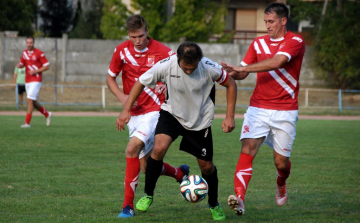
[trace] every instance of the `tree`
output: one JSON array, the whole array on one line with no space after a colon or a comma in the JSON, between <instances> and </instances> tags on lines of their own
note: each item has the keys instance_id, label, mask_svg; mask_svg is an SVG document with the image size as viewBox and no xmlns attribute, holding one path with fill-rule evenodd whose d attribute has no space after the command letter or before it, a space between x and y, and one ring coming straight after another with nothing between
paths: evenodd
<instances>
[{"instance_id":1,"label":"tree","mask_svg":"<svg viewBox=\"0 0 360 223\"><path fill-rule=\"evenodd\" d=\"M297 20L309 19L315 27L312 34L315 39L314 47L315 51L315 64L324 71L323 76L332 87L354 89L360 89L360 52L359 54L360 44L358 38L360 35L360 26L358 22L358 13L360 10L360 1L350 1L344 0L330 1L325 8L326 1L322 4L307 4L298 0L291 0L290 3L294 5L294 12Z\"/></svg>"},{"instance_id":2,"label":"tree","mask_svg":"<svg viewBox=\"0 0 360 223\"><path fill-rule=\"evenodd\" d=\"M171 18L169 22L167 22L160 35L160 39L164 41L178 41L182 37L189 41L202 42L208 42L210 37L215 34L222 34L225 28L225 24L224 17L227 12L226 8L224 4L218 5L217 3L206 0L183 0L181 1L176 1L175 6L175 11Z\"/></svg>"},{"instance_id":3,"label":"tree","mask_svg":"<svg viewBox=\"0 0 360 223\"><path fill-rule=\"evenodd\" d=\"M19 35L33 35L32 24L34 20L36 12L37 7L36 5L37 1L35 0L27 1L29 0L0 0L0 30L3 31L8 30L15 31L19 31Z\"/></svg>"},{"instance_id":4,"label":"tree","mask_svg":"<svg viewBox=\"0 0 360 223\"><path fill-rule=\"evenodd\" d=\"M167 21L167 4L168 0L132 0L132 7L136 10L140 11L142 16L145 18L148 24L149 31L149 35L150 37L160 41L162 40L164 29L165 31L165 25Z\"/></svg>"},{"instance_id":5,"label":"tree","mask_svg":"<svg viewBox=\"0 0 360 223\"><path fill-rule=\"evenodd\" d=\"M73 10L71 4L69 4L68 0L44 0L40 8L40 15L43 21L41 28L45 35L51 37L61 37L63 33L67 32L71 25L73 13Z\"/></svg>"},{"instance_id":6,"label":"tree","mask_svg":"<svg viewBox=\"0 0 360 223\"><path fill-rule=\"evenodd\" d=\"M105 39L122 39L123 35L127 35L126 24L126 20L129 14L129 12L126 7L121 1L122 0L104 0L103 13L102 19L101 20L100 29Z\"/></svg>"},{"instance_id":7,"label":"tree","mask_svg":"<svg viewBox=\"0 0 360 223\"><path fill-rule=\"evenodd\" d=\"M82 5L80 0L78 2L75 18L73 26L74 26L73 30L69 34L69 38L73 38L94 39L102 39L102 33L100 29L101 19L103 14L102 10L104 5L102 0L94 0L90 1L90 5L89 9L83 9L83 5Z\"/></svg>"}]
</instances>

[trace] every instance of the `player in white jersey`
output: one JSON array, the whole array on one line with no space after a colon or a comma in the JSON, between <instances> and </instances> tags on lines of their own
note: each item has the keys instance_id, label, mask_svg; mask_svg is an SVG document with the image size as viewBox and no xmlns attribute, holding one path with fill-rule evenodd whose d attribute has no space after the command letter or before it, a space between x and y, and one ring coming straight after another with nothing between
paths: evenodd
<instances>
[{"instance_id":1,"label":"player in white jersey","mask_svg":"<svg viewBox=\"0 0 360 223\"><path fill-rule=\"evenodd\" d=\"M221 63L233 78L240 80L246 78L250 72L257 72L257 83L250 101L250 106L246 112L242 128L240 139L242 143L241 154L236 167L234 182L235 191L236 195L230 195L228 199L228 205L233 208L236 214L240 215L244 214L245 193L252 175L252 164L261 144L265 141L273 150L274 163L277 169L277 179L275 200L279 206L284 205L287 199L286 180L290 176L291 163L289 159L296 133L296 123L298 119L298 101L297 97L299 89L299 80L301 65L305 50L305 46L303 38L286 30L286 25L289 15L289 10L283 3L273 3L265 9L264 20L268 31L268 35L256 38L250 46L248 51L239 67L225 63Z\"/></svg>"},{"instance_id":2,"label":"player in white jersey","mask_svg":"<svg viewBox=\"0 0 360 223\"><path fill-rule=\"evenodd\" d=\"M156 126L154 148L147 162L145 181L145 195L136 203L136 208L143 211L147 211L153 200L155 186L159 176L160 176L163 159L170 145L179 136L183 137L181 142L180 149L196 157L203 177L207 182L209 186L208 199L208 203L214 220L224 220L225 216L218 202L218 183L217 170L212 160L213 154L213 148L211 128L212 122L214 118L214 102L211 96L213 91L214 83L216 82L227 88L227 108L226 117L222 124L223 132L230 132L235 128L234 113L236 101L237 88L234 80L216 63L207 58L203 57L201 49L196 43L186 42L180 45L176 54L159 62L153 67L141 76L132 89L128 99L117 121L117 127L120 132L123 129L125 124L130 121L130 109L144 87L153 87L160 81L166 84L168 89L168 98L166 102L162 104L160 114L159 120Z\"/></svg>"},{"instance_id":3,"label":"player in white jersey","mask_svg":"<svg viewBox=\"0 0 360 223\"><path fill-rule=\"evenodd\" d=\"M119 100L123 105L126 102L129 92L136 81L142 74L153 66L157 62L175 53L171 49L157 41L148 37L148 29L146 21L141 15L132 15L127 20L127 29L130 40L124 42L118 45L115 50L109 67L107 81L108 86L111 91ZM117 217L124 218L132 217L135 215L133 202L141 168L145 173L146 165L146 161L152 149L154 141L154 133L160 110L160 105L164 102L165 98L162 92L165 88L163 83L158 89L148 88L144 89L135 106L131 108L132 119L128 124L130 141L127 146L125 154L126 159L125 182L124 180L125 189L123 205L123 209ZM181 182L183 178L189 174L189 168L186 164L176 168L164 162L162 168L162 175L170 176L176 179L177 182ZM121 72L122 77L123 91L119 89L116 79Z\"/></svg>"}]
</instances>

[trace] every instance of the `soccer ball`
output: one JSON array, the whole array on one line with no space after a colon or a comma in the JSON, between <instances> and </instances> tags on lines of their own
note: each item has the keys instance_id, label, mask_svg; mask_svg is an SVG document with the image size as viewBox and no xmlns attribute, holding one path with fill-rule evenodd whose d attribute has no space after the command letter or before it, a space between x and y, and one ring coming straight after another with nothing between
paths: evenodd
<instances>
[{"instance_id":1,"label":"soccer ball","mask_svg":"<svg viewBox=\"0 0 360 223\"><path fill-rule=\"evenodd\" d=\"M198 202L204 199L206 196L208 192L208 185L206 181L201 177L197 175L190 175L180 183L180 192L186 201L194 203Z\"/></svg>"}]
</instances>

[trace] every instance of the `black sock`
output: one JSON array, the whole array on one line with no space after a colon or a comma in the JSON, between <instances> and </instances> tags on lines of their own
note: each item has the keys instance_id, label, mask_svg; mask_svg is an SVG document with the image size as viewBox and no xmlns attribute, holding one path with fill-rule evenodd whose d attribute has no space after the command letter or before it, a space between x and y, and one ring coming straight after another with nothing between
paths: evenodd
<instances>
[{"instance_id":1,"label":"black sock","mask_svg":"<svg viewBox=\"0 0 360 223\"><path fill-rule=\"evenodd\" d=\"M210 175L206 175L203 173L202 172L202 177L205 179L208 184L209 189L208 190L208 204L212 207L214 207L218 205L218 183L217 170L215 166L215 171L211 174Z\"/></svg>"},{"instance_id":2,"label":"black sock","mask_svg":"<svg viewBox=\"0 0 360 223\"><path fill-rule=\"evenodd\" d=\"M163 164L163 160L155 160L150 156L147 161L147 164L145 178L145 193L150 196L152 196L154 195L154 191L156 184L157 181L161 173Z\"/></svg>"}]
</instances>

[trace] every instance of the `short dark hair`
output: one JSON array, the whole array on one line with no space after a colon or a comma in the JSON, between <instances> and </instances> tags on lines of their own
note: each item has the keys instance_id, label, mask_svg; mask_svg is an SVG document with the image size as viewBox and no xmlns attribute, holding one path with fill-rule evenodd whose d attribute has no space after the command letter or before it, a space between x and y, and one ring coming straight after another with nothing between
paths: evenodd
<instances>
[{"instance_id":1,"label":"short dark hair","mask_svg":"<svg viewBox=\"0 0 360 223\"><path fill-rule=\"evenodd\" d=\"M132 15L128 17L126 23L126 27L128 32L134 32L142 28L144 28L146 31L148 28L147 23L144 17L138 14L134 15Z\"/></svg>"},{"instance_id":2,"label":"short dark hair","mask_svg":"<svg viewBox=\"0 0 360 223\"><path fill-rule=\"evenodd\" d=\"M203 55L201 48L196 44L192 42L185 41L185 42L180 45L177 50L177 55L179 62L181 59L182 61L188 64L191 64L202 59Z\"/></svg>"},{"instance_id":3,"label":"short dark hair","mask_svg":"<svg viewBox=\"0 0 360 223\"><path fill-rule=\"evenodd\" d=\"M285 18L289 19L289 10L287 6L283 3L276 2L271 4L265 9L264 13L266 14L270 13L274 13L280 18Z\"/></svg>"},{"instance_id":4,"label":"short dark hair","mask_svg":"<svg viewBox=\"0 0 360 223\"><path fill-rule=\"evenodd\" d=\"M26 39L32 39L33 41L34 42L35 42L35 38L32 36L26 36Z\"/></svg>"}]
</instances>

